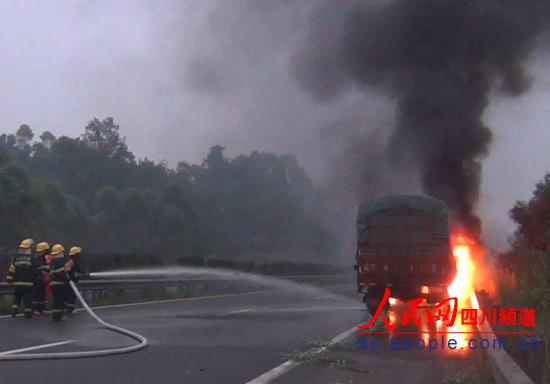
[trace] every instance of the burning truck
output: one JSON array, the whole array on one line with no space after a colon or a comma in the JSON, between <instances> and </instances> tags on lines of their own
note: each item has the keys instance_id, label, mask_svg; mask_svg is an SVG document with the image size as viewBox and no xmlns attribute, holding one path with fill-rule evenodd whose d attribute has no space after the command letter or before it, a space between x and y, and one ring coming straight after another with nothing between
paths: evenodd
<instances>
[{"instance_id":1,"label":"burning truck","mask_svg":"<svg viewBox=\"0 0 550 384\"><path fill-rule=\"evenodd\" d=\"M445 297L448 287L456 272L455 258L451 249L451 241L449 229L449 212L446 204L440 200L425 196L396 195L388 196L365 202L359 206L357 221L357 240L356 263L358 292L364 294L364 301L371 313L378 307L386 287L391 289L392 297L406 300L418 297L424 297L431 303Z\"/></svg>"}]
</instances>

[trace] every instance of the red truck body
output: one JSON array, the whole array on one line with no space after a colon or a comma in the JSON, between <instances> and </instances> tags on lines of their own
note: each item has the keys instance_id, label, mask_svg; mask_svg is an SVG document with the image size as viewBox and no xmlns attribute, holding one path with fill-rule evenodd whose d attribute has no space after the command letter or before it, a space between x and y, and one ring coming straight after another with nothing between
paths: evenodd
<instances>
[{"instance_id":1,"label":"red truck body","mask_svg":"<svg viewBox=\"0 0 550 384\"><path fill-rule=\"evenodd\" d=\"M356 255L356 263L358 291L365 294L365 302L378 300L386 287L391 289L393 297L405 299L421 296L436 299L445 294L447 286L455 273L454 259L451 253L448 223L448 211L444 202L425 196L388 196L383 198L367 202L360 206L357 225L358 233L358 241Z\"/></svg>"}]
</instances>

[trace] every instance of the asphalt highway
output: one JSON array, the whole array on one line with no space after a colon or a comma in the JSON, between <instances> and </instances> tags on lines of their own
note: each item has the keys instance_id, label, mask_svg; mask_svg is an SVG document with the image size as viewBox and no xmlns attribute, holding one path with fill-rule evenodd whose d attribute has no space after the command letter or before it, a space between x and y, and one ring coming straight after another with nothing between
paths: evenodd
<instances>
[{"instance_id":1,"label":"asphalt highway","mask_svg":"<svg viewBox=\"0 0 550 384\"><path fill-rule=\"evenodd\" d=\"M126 355L81 359L33 361L0 361L0 383L94 383L268 383L442 383L445 377L451 378L460 376L470 361L461 354L450 355L445 353L372 351L360 349L361 337L355 333L354 326L366 322L368 314L359 298L322 291L300 292L259 287L257 291L177 300L108 307L97 310L97 314L108 322L137 332L148 338L149 346L144 350ZM84 312L78 312L60 324L52 323L49 316L38 316L30 320L6 318L0 319L0 352L31 348L35 348L33 352L76 351L112 348L132 344L132 340L103 329Z\"/></svg>"}]
</instances>

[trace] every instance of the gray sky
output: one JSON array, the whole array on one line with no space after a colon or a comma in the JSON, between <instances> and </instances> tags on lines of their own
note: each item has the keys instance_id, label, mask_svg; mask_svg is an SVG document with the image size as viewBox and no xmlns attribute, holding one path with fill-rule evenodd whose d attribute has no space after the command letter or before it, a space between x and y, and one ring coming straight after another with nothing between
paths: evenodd
<instances>
[{"instance_id":1,"label":"gray sky","mask_svg":"<svg viewBox=\"0 0 550 384\"><path fill-rule=\"evenodd\" d=\"M358 131L376 132L392 126L394 110L392 101L373 93L350 92L336 102L329 104L315 102L289 74L289 59L305 32L312 1L188 1L138 1L0 2L3 10L0 16L0 96L1 132L14 132L21 123L28 123L37 134L49 129L56 135L78 135L91 117L114 117L133 152L139 157L168 160L172 166L179 160L199 163L211 145L226 145L230 154L260 150L294 153L319 184L326 182L325 163L340 149L338 138L327 139L326 127L351 117ZM535 184L550 167L550 106L550 74L540 57L532 60L534 87L519 98L493 97L485 118L496 136L484 168L480 209L488 243L503 248L513 227L507 218L507 212L517 199L528 199Z\"/></svg>"}]
</instances>

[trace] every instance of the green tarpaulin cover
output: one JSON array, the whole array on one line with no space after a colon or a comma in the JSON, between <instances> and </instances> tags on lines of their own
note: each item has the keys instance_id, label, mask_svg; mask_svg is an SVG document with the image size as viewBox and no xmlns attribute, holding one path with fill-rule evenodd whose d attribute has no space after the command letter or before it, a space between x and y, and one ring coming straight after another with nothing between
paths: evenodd
<instances>
[{"instance_id":1,"label":"green tarpaulin cover","mask_svg":"<svg viewBox=\"0 0 550 384\"><path fill-rule=\"evenodd\" d=\"M445 203L440 200L426 196L414 195L396 195L392 196L388 196L372 200L365 202L359 206L357 220L357 238L358 244L367 240L368 222L369 218L372 214L392 208L407 208L425 212L433 216L436 223L436 227L434 235L444 237L449 237L448 220L448 209Z\"/></svg>"}]
</instances>

